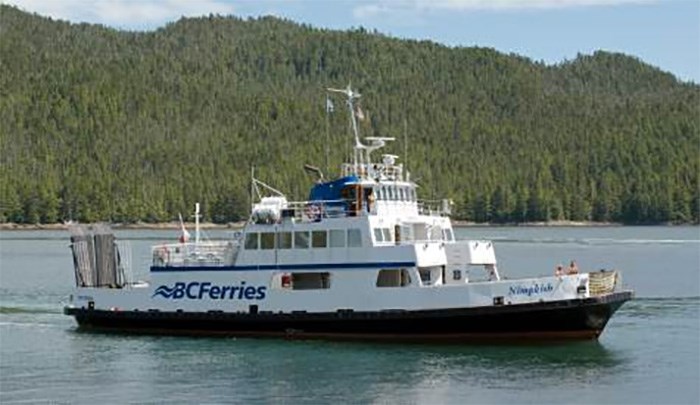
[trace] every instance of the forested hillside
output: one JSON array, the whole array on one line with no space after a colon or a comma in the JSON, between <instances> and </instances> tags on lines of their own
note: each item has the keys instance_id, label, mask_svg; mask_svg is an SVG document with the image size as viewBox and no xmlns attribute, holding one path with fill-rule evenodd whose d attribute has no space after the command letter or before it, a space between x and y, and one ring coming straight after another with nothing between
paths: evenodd
<instances>
[{"instance_id":1,"label":"forested hillside","mask_svg":"<svg viewBox=\"0 0 700 405\"><path fill-rule=\"evenodd\" d=\"M680 80L631 56L600 52L553 66L483 48L450 48L430 42L399 40L360 29L348 32L322 30L273 18L247 19L214 16L184 19L152 32L125 32L94 25L54 21L0 4L0 222L51 223L64 220L129 222L172 220L200 200L207 220L218 222L237 220L248 215L249 168L255 166L259 178L301 200L313 180L302 172L304 162L325 166L325 86L344 87L349 82L363 94L361 105L367 116L360 126L364 135L398 137L387 151L402 155L425 199L453 198L457 217L480 222L512 222L568 219L634 223L699 222L700 86ZM328 117L333 174L348 152L351 141L341 99L336 99L336 111Z\"/></svg>"}]
</instances>

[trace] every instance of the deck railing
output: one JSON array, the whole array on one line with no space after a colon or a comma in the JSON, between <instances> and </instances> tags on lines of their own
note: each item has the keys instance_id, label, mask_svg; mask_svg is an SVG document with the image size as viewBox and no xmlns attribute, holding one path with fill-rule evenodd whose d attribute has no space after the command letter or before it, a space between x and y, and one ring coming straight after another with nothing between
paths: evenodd
<instances>
[{"instance_id":1,"label":"deck railing","mask_svg":"<svg viewBox=\"0 0 700 405\"><path fill-rule=\"evenodd\" d=\"M419 215L436 216L448 216L450 213L449 206L445 205L445 200L435 201L415 201L383 200L371 202L368 210L366 201L363 201L358 207L354 200L344 199L328 200L298 201L287 202L285 208L281 209L279 218L274 219L269 216L262 218L256 218L254 214L250 220L255 223L266 223L270 224L282 222L286 219L293 219L298 222L318 222L324 219L334 218L358 217L362 216L373 215L377 213L377 204L388 202L404 203L409 204L416 204Z\"/></svg>"},{"instance_id":2,"label":"deck railing","mask_svg":"<svg viewBox=\"0 0 700 405\"><path fill-rule=\"evenodd\" d=\"M153 247L152 252L152 264L154 267L177 266L201 266L229 264L234 263L236 255L240 246L238 241L220 241L193 243L187 243L165 244Z\"/></svg>"}]
</instances>

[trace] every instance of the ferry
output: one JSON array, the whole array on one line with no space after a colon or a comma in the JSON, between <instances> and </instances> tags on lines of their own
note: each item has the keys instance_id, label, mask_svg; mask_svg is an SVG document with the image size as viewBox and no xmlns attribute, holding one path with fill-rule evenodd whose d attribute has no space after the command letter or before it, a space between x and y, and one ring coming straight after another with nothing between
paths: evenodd
<instances>
[{"instance_id":1,"label":"ferry","mask_svg":"<svg viewBox=\"0 0 700 405\"><path fill-rule=\"evenodd\" d=\"M318 168L306 167L318 175L306 201L290 201L285 194L251 176L251 214L243 229L226 240L211 241L201 239L199 204L195 211L195 237L193 242L184 226L178 242L153 246L148 282L131 280L128 253L107 227L74 227L71 239L76 285L63 312L75 318L81 330L127 333L203 335L393 341L443 341L447 342L585 339L598 339L614 312L634 295L632 291L622 287L619 271L558 272L535 278L505 279L498 270L494 244L488 240L457 240L450 219L450 201L431 204L418 200L417 186L396 155L384 154L376 161L372 155L394 138L359 136L357 117L358 93L349 87L328 91L343 94L355 140L351 162L342 164L339 177L326 180Z\"/></svg>"}]
</instances>

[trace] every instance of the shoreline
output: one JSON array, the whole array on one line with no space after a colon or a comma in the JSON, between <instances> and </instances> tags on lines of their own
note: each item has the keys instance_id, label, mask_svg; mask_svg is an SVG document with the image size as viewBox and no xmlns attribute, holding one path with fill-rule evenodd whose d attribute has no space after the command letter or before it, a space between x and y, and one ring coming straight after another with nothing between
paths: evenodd
<instances>
[{"instance_id":1,"label":"shoreline","mask_svg":"<svg viewBox=\"0 0 700 405\"><path fill-rule=\"evenodd\" d=\"M45 230L68 230L70 226L77 225L91 225L93 224L71 223L34 224L0 223L0 231L22 231ZM151 223L139 223L105 223L111 228L115 230L179 230L181 226L179 222ZM200 229L206 230L217 229L225 230L226 229L242 229L246 222L239 222L222 224L210 223L206 223L200 223ZM186 222L185 227L190 230L195 228L195 223Z\"/></svg>"},{"instance_id":2,"label":"shoreline","mask_svg":"<svg viewBox=\"0 0 700 405\"><path fill-rule=\"evenodd\" d=\"M455 228L515 227L534 227L538 228L545 227L610 227L633 226L698 226L698 224L689 223L685 224L662 223L658 224L648 224L628 225L620 223L608 222L576 221L524 222L526 223L479 223L461 220L453 220L452 223ZM139 222L126 224L120 223L108 224L112 229L119 230L180 230L180 222L148 223ZM72 224L63 223L45 224L32 224L0 223L0 231L24 231L47 230L68 230ZM200 224L200 228L206 230L237 230L244 228L245 222L233 222L222 224L206 222ZM185 222L186 228L191 230L195 227L195 223Z\"/></svg>"}]
</instances>

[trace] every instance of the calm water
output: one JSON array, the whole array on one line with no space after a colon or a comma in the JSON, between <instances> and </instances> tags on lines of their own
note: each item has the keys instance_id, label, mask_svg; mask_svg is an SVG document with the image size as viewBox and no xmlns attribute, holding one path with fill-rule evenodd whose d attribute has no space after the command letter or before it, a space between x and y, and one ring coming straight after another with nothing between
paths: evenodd
<instances>
[{"instance_id":1,"label":"calm water","mask_svg":"<svg viewBox=\"0 0 700 405\"><path fill-rule=\"evenodd\" d=\"M74 320L61 314L62 303L73 285L73 270L66 232L32 231L0 233L0 403L27 402L116 403L139 402L331 403L336 402L461 403L700 403L700 227L617 227L613 228L470 228L457 231L460 238L490 238L495 240L502 273L510 277L549 274L557 263L576 259L581 269L616 268L624 270L624 282L636 290L639 298L625 305L615 316L598 342L535 346L454 346L346 343L212 338L139 337L76 333ZM150 244L175 239L175 231L124 231L117 235L130 240L136 276L143 278ZM211 232L211 237L223 237L225 232Z\"/></svg>"}]
</instances>

